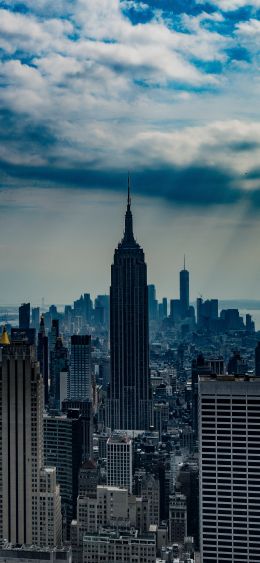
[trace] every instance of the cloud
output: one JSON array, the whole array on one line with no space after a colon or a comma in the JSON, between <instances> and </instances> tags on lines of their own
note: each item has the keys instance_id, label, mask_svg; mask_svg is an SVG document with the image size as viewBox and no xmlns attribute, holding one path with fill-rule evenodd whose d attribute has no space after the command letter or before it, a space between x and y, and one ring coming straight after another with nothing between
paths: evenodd
<instances>
[{"instance_id":1,"label":"cloud","mask_svg":"<svg viewBox=\"0 0 260 563\"><path fill-rule=\"evenodd\" d=\"M221 10L225 12L230 11L237 10L241 8L248 7L260 8L260 0L208 0L214 5ZM200 1L197 2L200 3Z\"/></svg>"},{"instance_id":2,"label":"cloud","mask_svg":"<svg viewBox=\"0 0 260 563\"><path fill-rule=\"evenodd\" d=\"M178 14L162 8L164 3L138 3L115 0L33 1L28 0L18 3L6 2L0 12L0 77L1 81L0 102L1 121L0 150L1 169L5 183L48 182L85 187L119 188L124 181L125 169L135 169L138 190L153 196L155 180L164 185L161 194L165 199L181 203L209 205L221 202L234 203L251 190L258 190L257 179L250 176L259 161L260 125L248 117L248 112L256 113L258 55L255 43L259 33L259 22L251 15L242 21L227 17L221 1L214 4L224 12L220 12L202 3L196 11L196 2L178 4ZM143 14L149 7L150 19L131 19L131 10ZM247 102L243 108L237 96L237 83ZM243 2L227 0L226 8L233 9Z\"/></svg>"}]
</instances>

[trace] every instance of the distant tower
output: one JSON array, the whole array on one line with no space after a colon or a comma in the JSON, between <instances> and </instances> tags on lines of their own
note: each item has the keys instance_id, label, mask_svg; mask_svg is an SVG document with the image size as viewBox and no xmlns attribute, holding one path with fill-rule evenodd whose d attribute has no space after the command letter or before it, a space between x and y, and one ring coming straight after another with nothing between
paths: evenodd
<instances>
[{"instance_id":1,"label":"distant tower","mask_svg":"<svg viewBox=\"0 0 260 563\"><path fill-rule=\"evenodd\" d=\"M38 307L34 307L36 308L32 308L32 328L33 328L37 331L39 330L40 318L40 308Z\"/></svg>"},{"instance_id":2,"label":"distant tower","mask_svg":"<svg viewBox=\"0 0 260 563\"><path fill-rule=\"evenodd\" d=\"M152 408L149 372L148 308L147 269L143 251L134 238L129 185L127 207L125 218L125 229L123 238L115 251L113 264L111 270L110 307L110 334L111 356L110 407L110 421L108 425L113 429L148 429L151 423L151 412Z\"/></svg>"},{"instance_id":3,"label":"distant tower","mask_svg":"<svg viewBox=\"0 0 260 563\"><path fill-rule=\"evenodd\" d=\"M29 329L30 325L30 303L23 303L19 308L19 328L22 329Z\"/></svg>"},{"instance_id":4,"label":"distant tower","mask_svg":"<svg viewBox=\"0 0 260 563\"><path fill-rule=\"evenodd\" d=\"M181 315L184 319L187 315L188 317L189 309L189 272L186 270L185 257L184 255L184 266L183 270L180 271L180 299Z\"/></svg>"}]
</instances>

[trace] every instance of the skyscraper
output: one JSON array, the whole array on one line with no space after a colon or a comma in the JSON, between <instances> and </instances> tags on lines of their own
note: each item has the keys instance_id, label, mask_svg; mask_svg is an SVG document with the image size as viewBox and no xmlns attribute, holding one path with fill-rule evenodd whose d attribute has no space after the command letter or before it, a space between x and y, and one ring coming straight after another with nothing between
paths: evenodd
<instances>
[{"instance_id":1,"label":"skyscraper","mask_svg":"<svg viewBox=\"0 0 260 563\"><path fill-rule=\"evenodd\" d=\"M130 494L132 494L133 478L133 461L132 440L126 434L120 433L113 433L111 437L108 438L107 443L107 484L110 486L123 487L127 487Z\"/></svg>"},{"instance_id":2,"label":"skyscraper","mask_svg":"<svg viewBox=\"0 0 260 563\"><path fill-rule=\"evenodd\" d=\"M68 399L88 400L92 400L92 377L91 354L91 336L87 335L71 335L71 349L70 366L68 386Z\"/></svg>"},{"instance_id":3,"label":"skyscraper","mask_svg":"<svg viewBox=\"0 0 260 563\"><path fill-rule=\"evenodd\" d=\"M38 307L34 307L36 308L32 308L32 321L31 326L37 331L39 330L40 318L40 308Z\"/></svg>"},{"instance_id":4,"label":"skyscraper","mask_svg":"<svg viewBox=\"0 0 260 563\"><path fill-rule=\"evenodd\" d=\"M0 352L0 368L1 372L0 387L0 404L1 408L0 427L0 462L1 472L0 479L1 483L0 504L0 536L16 544L32 543L36 532L33 528L33 521L37 522L37 514L38 476L42 461L41 443L39 439L42 429L42 414L41 405L42 381L37 363L31 355L29 346L16 343L4 347Z\"/></svg>"},{"instance_id":5,"label":"skyscraper","mask_svg":"<svg viewBox=\"0 0 260 563\"><path fill-rule=\"evenodd\" d=\"M260 416L260 382L258 378L239 375L204 375L199 377L199 433L200 455L200 510L201 560L205 563L221 563L225 561L229 563L255 563L260 560L260 494L259 471L260 443L259 438Z\"/></svg>"},{"instance_id":6,"label":"skyscraper","mask_svg":"<svg viewBox=\"0 0 260 563\"><path fill-rule=\"evenodd\" d=\"M6 337L2 337L0 348L0 538L5 539L15 544L27 544L55 546L61 544L61 518L59 488L56 484L56 469L52 469L52 491L47 491L41 477L49 472L43 465L43 383L38 364L35 357L34 348L24 342L17 342L8 344ZM53 522L49 530L49 521Z\"/></svg>"},{"instance_id":7,"label":"skyscraper","mask_svg":"<svg viewBox=\"0 0 260 563\"><path fill-rule=\"evenodd\" d=\"M45 325L44 316L42 315L40 323L40 327L38 335L37 354L37 358L40 364L40 370L43 377L44 389L44 404L47 405L48 403L49 395L48 374L49 370L48 353L48 338L45 333Z\"/></svg>"},{"instance_id":8,"label":"skyscraper","mask_svg":"<svg viewBox=\"0 0 260 563\"><path fill-rule=\"evenodd\" d=\"M151 422L151 414L152 408L149 369L148 311L147 269L143 251L134 238L130 195L128 187L128 199L125 217L125 229L123 238L115 251L113 264L111 268L110 307L110 336L111 358L110 404L110 418L109 425L113 429L148 429Z\"/></svg>"},{"instance_id":9,"label":"skyscraper","mask_svg":"<svg viewBox=\"0 0 260 563\"><path fill-rule=\"evenodd\" d=\"M180 300L181 314L182 318L185 318L189 313L189 272L186 270L185 259L184 257L184 265L183 270L180 271Z\"/></svg>"},{"instance_id":10,"label":"skyscraper","mask_svg":"<svg viewBox=\"0 0 260 563\"><path fill-rule=\"evenodd\" d=\"M64 345L61 337L57 337L54 349L50 353L50 392L52 403L55 409L61 410L61 406L62 400L67 398L67 384L69 367L68 350Z\"/></svg>"},{"instance_id":11,"label":"skyscraper","mask_svg":"<svg viewBox=\"0 0 260 563\"><path fill-rule=\"evenodd\" d=\"M23 303L19 308L19 328L24 329L29 329L30 325L30 303Z\"/></svg>"}]
</instances>

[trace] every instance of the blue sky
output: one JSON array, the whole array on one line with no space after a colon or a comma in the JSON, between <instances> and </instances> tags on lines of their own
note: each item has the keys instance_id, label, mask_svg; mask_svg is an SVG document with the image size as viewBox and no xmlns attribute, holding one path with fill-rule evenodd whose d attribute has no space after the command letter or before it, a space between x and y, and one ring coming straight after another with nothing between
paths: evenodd
<instances>
[{"instance_id":1,"label":"blue sky","mask_svg":"<svg viewBox=\"0 0 260 563\"><path fill-rule=\"evenodd\" d=\"M1 279L6 302L17 302L26 298L68 301L80 290L106 291L109 281L109 269L114 245L121 235L123 204L127 170L131 170L136 208L137 230L148 254L151 282L156 282L160 291L170 296L177 291L177 272L184 252L189 256L194 282L194 298L199 292L227 297L259 297L260 268L256 242L259 237L260 180L259 65L260 23L260 0L210 0L206 3L195 0L120 1L116 0L0 0L0 248ZM67 267L68 253L73 264L73 276Z\"/></svg>"}]
</instances>

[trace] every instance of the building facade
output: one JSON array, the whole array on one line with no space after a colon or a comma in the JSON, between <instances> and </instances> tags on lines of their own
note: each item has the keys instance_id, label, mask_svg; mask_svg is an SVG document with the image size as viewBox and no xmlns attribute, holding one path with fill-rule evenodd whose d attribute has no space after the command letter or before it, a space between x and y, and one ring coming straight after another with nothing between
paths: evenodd
<instances>
[{"instance_id":1,"label":"building facade","mask_svg":"<svg viewBox=\"0 0 260 563\"><path fill-rule=\"evenodd\" d=\"M68 385L68 399L88 400L92 400L92 376L91 353L91 336L87 335L73 335L71 338L71 348L70 365Z\"/></svg>"},{"instance_id":2,"label":"building facade","mask_svg":"<svg viewBox=\"0 0 260 563\"><path fill-rule=\"evenodd\" d=\"M48 479L43 481L42 477L46 469L43 463L43 381L35 355L34 348L24 343L14 342L0 347L0 537L12 543L54 547L61 544L61 519L59 489L56 484L56 470L52 475L52 490L47 489ZM43 513L43 503L48 500L48 510ZM50 519L53 523L51 535L48 526Z\"/></svg>"},{"instance_id":3,"label":"building facade","mask_svg":"<svg viewBox=\"0 0 260 563\"><path fill-rule=\"evenodd\" d=\"M156 559L156 540L154 534L148 534L140 536L136 530L134 533L124 531L120 532L106 530L97 534L85 534L83 541L83 563L97 563L110 561L114 563L119 562L121 563L130 561L134 563L155 563Z\"/></svg>"},{"instance_id":4,"label":"building facade","mask_svg":"<svg viewBox=\"0 0 260 563\"><path fill-rule=\"evenodd\" d=\"M260 558L260 488L259 475L260 441L259 437L260 425L260 380L247 376L205 375L199 377L199 436L200 458L200 546L203 563L256 563Z\"/></svg>"},{"instance_id":5,"label":"building facade","mask_svg":"<svg viewBox=\"0 0 260 563\"><path fill-rule=\"evenodd\" d=\"M113 433L113 435L107 439L107 485L120 487L118 486L126 487L131 495L132 492L133 480L133 453L132 440L126 434L118 433Z\"/></svg>"}]
</instances>

